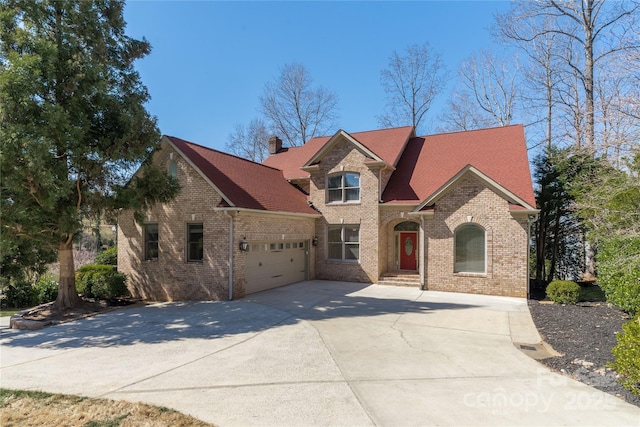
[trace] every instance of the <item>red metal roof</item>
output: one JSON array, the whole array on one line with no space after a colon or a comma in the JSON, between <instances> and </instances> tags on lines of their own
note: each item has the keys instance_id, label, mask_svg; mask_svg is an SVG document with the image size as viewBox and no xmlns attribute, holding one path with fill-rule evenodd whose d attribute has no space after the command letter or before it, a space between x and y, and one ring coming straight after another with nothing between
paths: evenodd
<instances>
[{"instance_id":1,"label":"red metal roof","mask_svg":"<svg viewBox=\"0 0 640 427\"><path fill-rule=\"evenodd\" d=\"M536 207L527 154L523 125L501 127L470 131L440 134L413 138L409 141L385 190L382 197L383 202L394 204L419 203L427 199L431 196L464 168L471 165L504 188L517 196L532 207Z\"/></svg>"},{"instance_id":2,"label":"red metal roof","mask_svg":"<svg viewBox=\"0 0 640 427\"><path fill-rule=\"evenodd\" d=\"M306 195L287 182L281 171L273 168L174 137L166 137L218 188L234 207L279 212L285 212L318 215L308 204Z\"/></svg>"},{"instance_id":3,"label":"red metal roof","mask_svg":"<svg viewBox=\"0 0 640 427\"><path fill-rule=\"evenodd\" d=\"M402 127L370 131L351 133L349 135L390 165L395 167L407 142L413 133L413 126ZM262 164L282 170L286 179L293 179L309 178L309 173L299 169L329 142L332 136L314 137L302 146L282 149L279 153L269 156Z\"/></svg>"}]
</instances>

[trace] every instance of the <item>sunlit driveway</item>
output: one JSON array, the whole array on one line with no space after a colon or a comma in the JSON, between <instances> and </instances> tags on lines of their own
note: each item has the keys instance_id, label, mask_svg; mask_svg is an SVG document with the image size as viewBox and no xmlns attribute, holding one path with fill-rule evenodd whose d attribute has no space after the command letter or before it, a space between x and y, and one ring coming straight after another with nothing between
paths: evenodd
<instances>
[{"instance_id":1,"label":"sunlit driveway","mask_svg":"<svg viewBox=\"0 0 640 427\"><path fill-rule=\"evenodd\" d=\"M146 402L170 407L221 426L271 425L275 426L358 425L398 426L428 425L640 425L640 409L550 371L517 349L515 343L533 343L539 339L523 299L421 291L417 289L339 282L311 281L259 293L242 300L227 302L169 303L122 309L88 319L34 331L3 331L1 339L0 368L1 387L30 389Z\"/></svg>"}]
</instances>

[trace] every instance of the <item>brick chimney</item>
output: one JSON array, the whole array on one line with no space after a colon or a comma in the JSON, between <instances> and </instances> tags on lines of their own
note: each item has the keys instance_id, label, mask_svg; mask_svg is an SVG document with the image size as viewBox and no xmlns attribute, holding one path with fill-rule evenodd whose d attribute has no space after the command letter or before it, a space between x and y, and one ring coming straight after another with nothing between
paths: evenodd
<instances>
[{"instance_id":1,"label":"brick chimney","mask_svg":"<svg viewBox=\"0 0 640 427\"><path fill-rule=\"evenodd\" d=\"M279 152L282 148L282 140L276 136L273 136L269 138L269 154L275 154Z\"/></svg>"}]
</instances>

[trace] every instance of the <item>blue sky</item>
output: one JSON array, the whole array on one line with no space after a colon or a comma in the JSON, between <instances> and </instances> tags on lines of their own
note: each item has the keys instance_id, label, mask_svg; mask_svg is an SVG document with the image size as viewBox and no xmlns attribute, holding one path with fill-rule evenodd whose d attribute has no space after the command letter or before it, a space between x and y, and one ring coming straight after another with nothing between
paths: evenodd
<instances>
[{"instance_id":1,"label":"blue sky","mask_svg":"<svg viewBox=\"0 0 640 427\"><path fill-rule=\"evenodd\" d=\"M336 92L339 98L338 125L348 133L379 128L376 117L384 111L385 95L380 84L380 73L394 50L399 52L409 45L429 42L434 49L440 51L453 77L460 61L477 51L491 46L490 28L496 12L505 12L510 4L505 1L427 1L393 2L363 1L349 2L327 1L318 2L138 1L129 0L125 9L128 35L137 38L147 37L153 48L151 54L135 64L152 97L147 109L158 118L161 132L214 148L223 150L229 135L238 123L246 124L259 115L259 98L266 82L275 78L283 65L294 62L303 63L315 82ZM435 119L447 96L446 91L438 99L427 119Z\"/></svg>"}]
</instances>

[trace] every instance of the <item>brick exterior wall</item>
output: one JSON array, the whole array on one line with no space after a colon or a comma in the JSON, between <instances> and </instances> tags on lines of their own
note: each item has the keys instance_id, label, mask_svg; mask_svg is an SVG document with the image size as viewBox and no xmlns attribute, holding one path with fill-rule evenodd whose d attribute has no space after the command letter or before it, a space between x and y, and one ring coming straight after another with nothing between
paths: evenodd
<instances>
[{"instance_id":1,"label":"brick exterior wall","mask_svg":"<svg viewBox=\"0 0 640 427\"><path fill-rule=\"evenodd\" d=\"M146 218L145 223L157 223L159 227L159 257L157 261L143 261L143 228L133 220L133 212L123 211L119 216L118 239L118 269L128 275L128 286L133 296L151 300L228 300L229 264L229 226L233 220L233 297L239 298L245 295L245 260L247 255L239 250L238 243L244 237L250 244L260 242L305 241L309 252L308 278L376 283L382 273L398 269L395 226L405 221L422 224L422 216L409 214L416 206L379 206L379 178L388 183L389 172L366 166L366 156L347 140L340 140L321 160L318 170L311 172L311 180L295 182L309 192L309 198L324 217L317 219L299 216L243 211L231 211L230 216L216 209L221 200L220 196L177 152L172 154L178 165L178 177L183 187L179 196L170 203L153 206ZM418 232L418 269L422 265L421 277L425 289L445 291L526 297L528 256L527 250L528 226L526 215L515 217L510 213L508 203L473 174L469 173L437 201L434 215L424 215L424 228ZM454 234L457 227L468 222L468 217L486 231L486 274L454 273ZM328 260L328 225L357 224L360 228L360 258L358 262ZM327 203L326 182L329 175L342 172L356 172L360 174L360 202ZM204 259L202 263L186 262L186 229L188 223L202 223L204 227ZM166 144L153 160L167 167L171 161L172 149ZM319 241L316 248L310 244L315 235Z\"/></svg>"},{"instance_id":2,"label":"brick exterior wall","mask_svg":"<svg viewBox=\"0 0 640 427\"><path fill-rule=\"evenodd\" d=\"M153 161L169 166L171 153L178 166L178 178L182 187L179 195L170 203L153 206L148 212L144 223L157 223L159 235L159 254L157 260L147 261L143 257L144 246L143 227L135 222L131 211L122 211L118 219L118 270L128 275L128 286L133 296L154 301L189 300L224 300L228 298L228 248L229 218L214 209L222 199L208 183L175 152L166 145ZM186 262L186 230L189 223L203 223L204 259L202 263Z\"/></svg>"},{"instance_id":3,"label":"brick exterior wall","mask_svg":"<svg viewBox=\"0 0 640 427\"><path fill-rule=\"evenodd\" d=\"M144 246L143 227L135 222L132 211L121 211L118 220L118 270L128 276L127 286L134 297L155 301L190 300L227 300L229 296L229 231L231 218L223 212L214 209L221 202L221 196L177 153L166 144L153 160L168 168L172 155L178 166L178 178L182 187L179 195L171 203L155 205L150 209L144 223L157 223L159 234L159 255L157 260L144 260ZM233 297L244 297L246 255L239 250L239 241L243 236L249 241L273 241L298 238L309 242L315 231L315 219L276 215L264 215L233 211L233 241ZM203 262L187 262L186 245L186 230L189 223L203 223L204 257ZM314 277L312 268L309 277Z\"/></svg>"},{"instance_id":4,"label":"brick exterior wall","mask_svg":"<svg viewBox=\"0 0 640 427\"><path fill-rule=\"evenodd\" d=\"M311 172L310 187L310 199L324 217L316 221L316 233L319 243L315 253L316 278L330 280L344 280L364 282L376 282L380 274L378 245L379 239L379 169L371 169L365 165L366 156L345 139L336 143L331 151L321 159L318 171ZM360 262L328 260L328 248L327 241L328 225L360 224ZM360 202L338 203L327 203L326 184L328 175L341 172L356 172L360 174Z\"/></svg>"},{"instance_id":5,"label":"brick exterior wall","mask_svg":"<svg viewBox=\"0 0 640 427\"><path fill-rule=\"evenodd\" d=\"M528 255L527 251L528 225L526 217L516 218L510 214L508 203L472 174L467 174L457 185L436 202L436 208L434 216L425 218L425 289L444 291L486 294L519 297L527 297L527 277ZM454 234L457 227L469 222L469 215L472 222L482 227L486 233L486 274L454 273Z\"/></svg>"}]
</instances>

